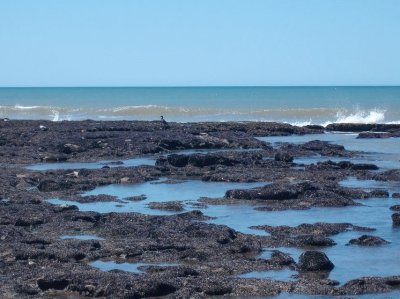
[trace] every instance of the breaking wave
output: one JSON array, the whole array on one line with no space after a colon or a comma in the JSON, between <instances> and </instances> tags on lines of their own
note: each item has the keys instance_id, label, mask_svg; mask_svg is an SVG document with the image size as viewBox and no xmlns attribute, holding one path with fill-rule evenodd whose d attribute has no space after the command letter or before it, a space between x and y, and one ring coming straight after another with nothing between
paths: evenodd
<instances>
[{"instance_id":1,"label":"breaking wave","mask_svg":"<svg viewBox=\"0 0 400 299\"><path fill-rule=\"evenodd\" d=\"M377 123L384 122L385 118L385 112L387 111L377 109L373 109L368 111L359 110L353 113L345 113L340 111L337 115L337 119L333 122L338 123Z\"/></svg>"},{"instance_id":2,"label":"breaking wave","mask_svg":"<svg viewBox=\"0 0 400 299\"><path fill-rule=\"evenodd\" d=\"M357 107L352 109L334 108L274 108L270 109L258 108L252 108L245 105L237 108L233 107L193 107L171 106L153 105L136 105L105 108L89 107L70 107L42 106L34 105L28 106L20 105L0 106L0 117L7 117L11 119L43 119L55 121L92 119L97 120L158 120L160 115L164 115L169 121L187 122L206 121L269 121L289 123L294 125L301 126L314 124L325 125L332 123L383 123L400 124L400 111L388 111L376 108L372 109L362 109ZM387 114L391 116L386 119Z\"/></svg>"}]
</instances>

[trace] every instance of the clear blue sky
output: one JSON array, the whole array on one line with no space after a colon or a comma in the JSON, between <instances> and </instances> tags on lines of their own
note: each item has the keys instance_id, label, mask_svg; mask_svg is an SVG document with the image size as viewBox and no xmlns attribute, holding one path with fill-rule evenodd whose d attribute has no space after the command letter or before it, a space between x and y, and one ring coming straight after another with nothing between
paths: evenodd
<instances>
[{"instance_id":1,"label":"clear blue sky","mask_svg":"<svg viewBox=\"0 0 400 299\"><path fill-rule=\"evenodd\" d=\"M400 85L400 0L179 0L59 0L0 0L0 86L173 86L190 85Z\"/></svg>"}]
</instances>

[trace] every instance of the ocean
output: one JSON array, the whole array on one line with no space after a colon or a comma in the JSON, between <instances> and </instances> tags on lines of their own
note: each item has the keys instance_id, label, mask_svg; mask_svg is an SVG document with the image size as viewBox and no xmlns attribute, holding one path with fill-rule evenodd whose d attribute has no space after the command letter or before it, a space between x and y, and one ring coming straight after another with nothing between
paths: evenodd
<instances>
[{"instance_id":1,"label":"ocean","mask_svg":"<svg viewBox=\"0 0 400 299\"><path fill-rule=\"evenodd\" d=\"M162 114L168 121L185 122L224 121L267 121L282 122L297 125L317 124L324 125L337 122L368 123L400 123L400 87L99 87L61 87L57 88L0 88L0 117L14 119L43 119L56 121L69 120L158 120Z\"/></svg>"}]
</instances>

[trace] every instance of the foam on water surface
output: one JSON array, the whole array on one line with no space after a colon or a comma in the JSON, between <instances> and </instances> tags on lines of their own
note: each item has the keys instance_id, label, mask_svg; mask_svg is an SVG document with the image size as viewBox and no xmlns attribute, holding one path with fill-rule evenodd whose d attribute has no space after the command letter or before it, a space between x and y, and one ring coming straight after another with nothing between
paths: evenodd
<instances>
[{"instance_id":1,"label":"foam on water surface","mask_svg":"<svg viewBox=\"0 0 400 299\"><path fill-rule=\"evenodd\" d=\"M154 120L163 115L170 121L188 122L197 121L274 121L300 125L311 124L324 124L338 122L373 123L395 123L400 121L400 111L398 103L400 87L167 87L141 87L124 88L0 88L0 117L7 117L11 119L46 119L55 121L95 119L99 120Z\"/></svg>"}]
</instances>

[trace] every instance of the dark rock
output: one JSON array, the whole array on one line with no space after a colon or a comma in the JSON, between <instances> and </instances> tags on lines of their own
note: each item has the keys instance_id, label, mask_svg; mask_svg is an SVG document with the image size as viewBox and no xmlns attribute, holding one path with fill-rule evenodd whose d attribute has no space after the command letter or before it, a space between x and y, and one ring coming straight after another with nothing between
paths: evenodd
<instances>
[{"instance_id":1,"label":"dark rock","mask_svg":"<svg viewBox=\"0 0 400 299\"><path fill-rule=\"evenodd\" d=\"M396 124L368 124L346 123L333 123L335 124L330 124L325 128L330 131L351 132L376 131L379 132L388 132L394 130L400 130L400 125Z\"/></svg>"},{"instance_id":2,"label":"dark rock","mask_svg":"<svg viewBox=\"0 0 400 299\"><path fill-rule=\"evenodd\" d=\"M175 167L184 167L188 165L189 161L189 157L188 155L184 155L172 154L173 155L169 155L167 158L169 164Z\"/></svg>"},{"instance_id":3,"label":"dark rock","mask_svg":"<svg viewBox=\"0 0 400 299\"><path fill-rule=\"evenodd\" d=\"M205 294L209 296L220 296L228 294L232 292L232 288L231 286L216 284L217 283L212 283L208 285L207 286L204 291Z\"/></svg>"},{"instance_id":4,"label":"dark rock","mask_svg":"<svg viewBox=\"0 0 400 299\"><path fill-rule=\"evenodd\" d=\"M400 193L396 192L392 194L392 198L400 198Z\"/></svg>"},{"instance_id":5,"label":"dark rock","mask_svg":"<svg viewBox=\"0 0 400 299\"><path fill-rule=\"evenodd\" d=\"M369 192L369 197L384 198L388 198L389 196L389 192L385 190L373 190Z\"/></svg>"},{"instance_id":6,"label":"dark rock","mask_svg":"<svg viewBox=\"0 0 400 299\"><path fill-rule=\"evenodd\" d=\"M192 154L194 155L190 155L188 162L190 164L196 167L203 167L215 165L219 165L232 166L238 163L237 161L232 159L221 156L219 156L211 154Z\"/></svg>"},{"instance_id":7,"label":"dark rock","mask_svg":"<svg viewBox=\"0 0 400 299\"><path fill-rule=\"evenodd\" d=\"M392 221L394 226L400 226L400 213L396 213L392 214Z\"/></svg>"},{"instance_id":8,"label":"dark rock","mask_svg":"<svg viewBox=\"0 0 400 299\"><path fill-rule=\"evenodd\" d=\"M69 205L61 204L63 205L59 205L53 208L54 211L58 213L59 212L73 211L73 210L77 211L80 209L77 206L73 205Z\"/></svg>"},{"instance_id":9,"label":"dark rock","mask_svg":"<svg viewBox=\"0 0 400 299\"><path fill-rule=\"evenodd\" d=\"M82 151L81 147L80 146L75 144L68 143L66 144L60 144L58 147L60 153L69 154L76 153Z\"/></svg>"},{"instance_id":10,"label":"dark rock","mask_svg":"<svg viewBox=\"0 0 400 299\"><path fill-rule=\"evenodd\" d=\"M360 132L357 137L358 139L373 138L387 138L391 137L389 133L383 132Z\"/></svg>"},{"instance_id":11,"label":"dark rock","mask_svg":"<svg viewBox=\"0 0 400 299\"><path fill-rule=\"evenodd\" d=\"M374 177L375 180L386 181L400 181L400 169L393 169L389 170L376 174Z\"/></svg>"},{"instance_id":12,"label":"dark rock","mask_svg":"<svg viewBox=\"0 0 400 299\"><path fill-rule=\"evenodd\" d=\"M162 139L158 144L159 147L169 150L175 150L184 149L186 148L183 143L179 140L175 139Z\"/></svg>"},{"instance_id":13,"label":"dark rock","mask_svg":"<svg viewBox=\"0 0 400 299\"><path fill-rule=\"evenodd\" d=\"M133 196L123 198L123 200L134 201L141 201L146 199L147 198L146 195L142 194L143 195Z\"/></svg>"},{"instance_id":14,"label":"dark rock","mask_svg":"<svg viewBox=\"0 0 400 299\"><path fill-rule=\"evenodd\" d=\"M377 170L379 169L378 166L374 165L375 164L360 163L358 164L354 164L350 167L354 170Z\"/></svg>"},{"instance_id":15,"label":"dark rock","mask_svg":"<svg viewBox=\"0 0 400 299\"><path fill-rule=\"evenodd\" d=\"M390 242L387 241L381 238L376 236L367 235L363 235L358 238L354 239L351 239L348 244L349 245L371 246L373 246L389 244Z\"/></svg>"},{"instance_id":16,"label":"dark rock","mask_svg":"<svg viewBox=\"0 0 400 299\"><path fill-rule=\"evenodd\" d=\"M183 211L183 205L181 202L177 201L171 201L169 202L151 202L148 204L149 208L154 209L164 210L171 211L177 211L175 212Z\"/></svg>"},{"instance_id":17,"label":"dark rock","mask_svg":"<svg viewBox=\"0 0 400 299\"><path fill-rule=\"evenodd\" d=\"M306 181L305 183L291 184L275 184L269 185L259 188L241 190L239 189L232 190L228 190L225 195L226 198L244 199L248 200L252 199L273 200L279 200L296 199L302 194L307 191L315 190L316 188Z\"/></svg>"},{"instance_id":18,"label":"dark rock","mask_svg":"<svg viewBox=\"0 0 400 299\"><path fill-rule=\"evenodd\" d=\"M29 216L25 218L20 218L16 220L15 225L16 226L34 226L44 224L45 222L43 219L35 217L29 217Z\"/></svg>"},{"instance_id":19,"label":"dark rock","mask_svg":"<svg viewBox=\"0 0 400 299\"><path fill-rule=\"evenodd\" d=\"M272 262L282 266L287 266L294 265L295 263L294 259L289 255L280 251L276 250L271 255L271 260Z\"/></svg>"},{"instance_id":20,"label":"dark rock","mask_svg":"<svg viewBox=\"0 0 400 299\"><path fill-rule=\"evenodd\" d=\"M299 235L301 236L296 236L294 239L295 244L302 247L305 246L305 247L312 246L318 247L333 246L337 244L330 238L324 236L312 235Z\"/></svg>"},{"instance_id":21,"label":"dark rock","mask_svg":"<svg viewBox=\"0 0 400 299\"><path fill-rule=\"evenodd\" d=\"M400 278L397 276L393 277L364 277L357 279L352 280L344 284L340 289L342 293L349 294L359 295L363 294L384 293L392 291L396 289L400 284ZM396 294L392 297L389 292L387 298L396 298Z\"/></svg>"},{"instance_id":22,"label":"dark rock","mask_svg":"<svg viewBox=\"0 0 400 299\"><path fill-rule=\"evenodd\" d=\"M292 156L287 153L281 152L277 152L279 153L276 153L274 158L276 162L277 161L284 162L286 163L290 163L293 162L293 156Z\"/></svg>"},{"instance_id":23,"label":"dark rock","mask_svg":"<svg viewBox=\"0 0 400 299\"><path fill-rule=\"evenodd\" d=\"M344 149L345 148L341 145L332 144L326 141L314 140L312 141L306 142L305 144L301 145L301 148L308 150L315 151L321 151L325 150L336 151L343 151Z\"/></svg>"},{"instance_id":24,"label":"dark rock","mask_svg":"<svg viewBox=\"0 0 400 299\"><path fill-rule=\"evenodd\" d=\"M308 129L323 131L324 131L325 128L323 126L319 125L305 125L307 126L302 126Z\"/></svg>"},{"instance_id":25,"label":"dark rock","mask_svg":"<svg viewBox=\"0 0 400 299\"><path fill-rule=\"evenodd\" d=\"M328 258L325 253L317 251L307 251L303 253L302 253L300 257L299 258L298 267L300 271L331 271L334 267L333 263Z\"/></svg>"},{"instance_id":26,"label":"dark rock","mask_svg":"<svg viewBox=\"0 0 400 299\"><path fill-rule=\"evenodd\" d=\"M66 181L58 182L60 181L49 180L45 180L40 182L37 188L41 191L43 192L47 192L63 190L71 188L73 184L71 183L73 182Z\"/></svg>"},{"instance_id":27,"label":"dark rock","mask_svg":"<svg viewBox=\"0 0 400 299\"><path fill-rule=\"evenodd\" d=\"M64 279L58 279L46 278L42 278L44 279L39 279L37 282L38 285L41 290L46 291L50 289L59 290L64 290L68 286L70 282L68 280Z\"/></svg>"},{"instance_id":28,"label":"dark rock","mask_svg":"<svg viewBox=\"0 0 400 299\"><path fill-rule=\"evenodd\" d=\"M390 210L396 211L400 211L400 205L394 205L390 207Z\"/></svg>"}]
</instances>

